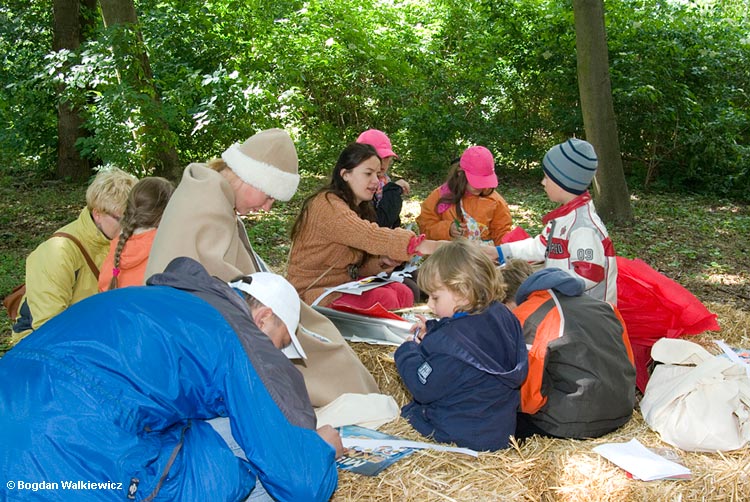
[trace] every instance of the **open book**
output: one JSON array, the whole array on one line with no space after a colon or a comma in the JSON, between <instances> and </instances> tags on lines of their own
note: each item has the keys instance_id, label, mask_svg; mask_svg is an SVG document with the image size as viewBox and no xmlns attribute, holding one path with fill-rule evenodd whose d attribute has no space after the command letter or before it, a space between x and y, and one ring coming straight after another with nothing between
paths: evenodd
<instances>
[{"instance_id":1,"label":"open book","mask_svg":"<svg viewBox=\"0 0 750 502\"><path fill-rule=\"evenodd\" d=\"M403 283L405 278L412 277L411 273L418 268L410 263L401 270L388 273L382 272L374 276L370 276L325 289L323 293L316 298L310 306L316 307L325 297L334 292L357 295L361 295L365 292L392 282L396 282Z\"/></svg>"},{"instance_id":2,"label":"open book","mask_svg":"<svg viewBox=\"0 0 750 502\"><path fill-rule=\"evenodd\" d=\"M337 460L337 468L373 477L392 464L414 452L415 448L405 447L395 447L387 445L369 447L349 446L346 454ZM401 438L374 430L352 425L347 425L338 429L342 439L351 438L382 440L397 440Z\"/></svg>"}]
</instances>

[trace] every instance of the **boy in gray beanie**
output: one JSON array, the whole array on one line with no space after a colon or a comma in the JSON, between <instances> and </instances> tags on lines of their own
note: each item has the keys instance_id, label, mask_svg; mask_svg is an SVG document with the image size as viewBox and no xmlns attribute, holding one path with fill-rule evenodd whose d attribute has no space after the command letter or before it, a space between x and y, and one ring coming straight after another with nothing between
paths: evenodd
<instances>
[{"instance_id":1,"label":"boy in gray beanie","mask_svg":"<svg viewBox=\"0 0 750 502\"><path fill-rule=\"evenodd\" d=\"M554 146L546 154L543 160L544 178L541 182L549 199L561 205L543 217L545 228L538 236L497 246L500 264L512 258L543 262L545 268L554 267L569 271L572 275L584 279L586 295L617 305L617 270L615 249L605 227L596 211L588 189L597 169L597 156L591 143L573 137L565 142Z\"/></svg>"}]
</instances>

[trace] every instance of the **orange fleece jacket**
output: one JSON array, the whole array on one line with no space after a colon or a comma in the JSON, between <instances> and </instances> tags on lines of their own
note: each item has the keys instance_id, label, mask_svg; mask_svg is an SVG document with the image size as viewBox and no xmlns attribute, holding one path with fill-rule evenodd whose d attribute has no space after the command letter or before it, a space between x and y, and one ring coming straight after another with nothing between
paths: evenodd
<instances>
[{"instance_id":1,"label":"orange fleece jacket","mask_svg":"<svg viewBox=\"0 0 750 502\"><path fill-rule=\"evenodd\" d=\"M481 240L492 240L496 246L502 244L501 237L511 230L512 220L509 208L505 200L497 192L493 192L488 196L477 196L469 193L465 194L461 201L461 205L465 213L474 218L482 229ZM457 216L455 204L442 213L438 213L436 209L437 202L440 198L440 186L430 193L421 206L421 212L416 220L420 230L428 239L439 240L451 240L450 228Z\"/></svg>"}]
</instances>

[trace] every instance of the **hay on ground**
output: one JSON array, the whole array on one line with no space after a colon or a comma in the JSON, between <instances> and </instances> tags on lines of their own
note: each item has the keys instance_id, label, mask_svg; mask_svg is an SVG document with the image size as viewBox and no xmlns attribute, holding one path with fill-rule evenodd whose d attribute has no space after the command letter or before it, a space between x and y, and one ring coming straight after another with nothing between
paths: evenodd
<instances>
[{"instance_id":1,"label":"hay on ground","mask_svg":"<svg viewBox=\"0 0 750 502\"><path fill-rule=\"evenodd\" d=\"M589 440L567 440L533 437L504 451L481 454L476 458L454 453L423 450L401 460L376 476L371 477L340 471L339 486L332 500L385 502L398 501L616 501L741 501L750 498L750 459L748 448L735 452L699 453L680 451L661 441L658 435L649 429L637 408L631 420L622 428L601 438ZM646 482L629 479L623 471L591 450L601 443L630 441L635 437L647 447L672 449L678 453L682 462L694 473L691 480ZM351 345L376 379L383 393L391 394L400 406L409 401L409 395L401 382L392 359L393 347L373 346L359 343ZM718 315L722 331L688 338L716 351L710 340L723 339L732 346L750 347L748 332L750 314L722 304L707 303L707 307ZM402 417L379 429L406 439L425 441Z\"/></svg>"}]
</instances>

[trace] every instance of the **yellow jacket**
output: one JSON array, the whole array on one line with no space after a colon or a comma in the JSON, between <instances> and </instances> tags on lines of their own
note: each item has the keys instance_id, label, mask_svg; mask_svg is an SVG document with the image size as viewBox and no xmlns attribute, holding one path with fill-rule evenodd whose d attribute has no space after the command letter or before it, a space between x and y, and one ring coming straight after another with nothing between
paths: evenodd
<instances>
[{"instance_id":1,"label":"yellow jacket","mask_svg":"<svg viewBox=\"0 0 750 502\"><path fill-rule=\"evenodd\" d=\"M77 245L69 238L54 236L39 245L26 259L26 295L22 301L18 318L13 327L12 343L16 343L31 332L71 305L98 292L98 277L94 276ZM94 263L100 268L108 252L110 242L96 226L88 209L84 208L77 219L58 230L76 236L86 249Z\"/></svg>"}]
</instances>

